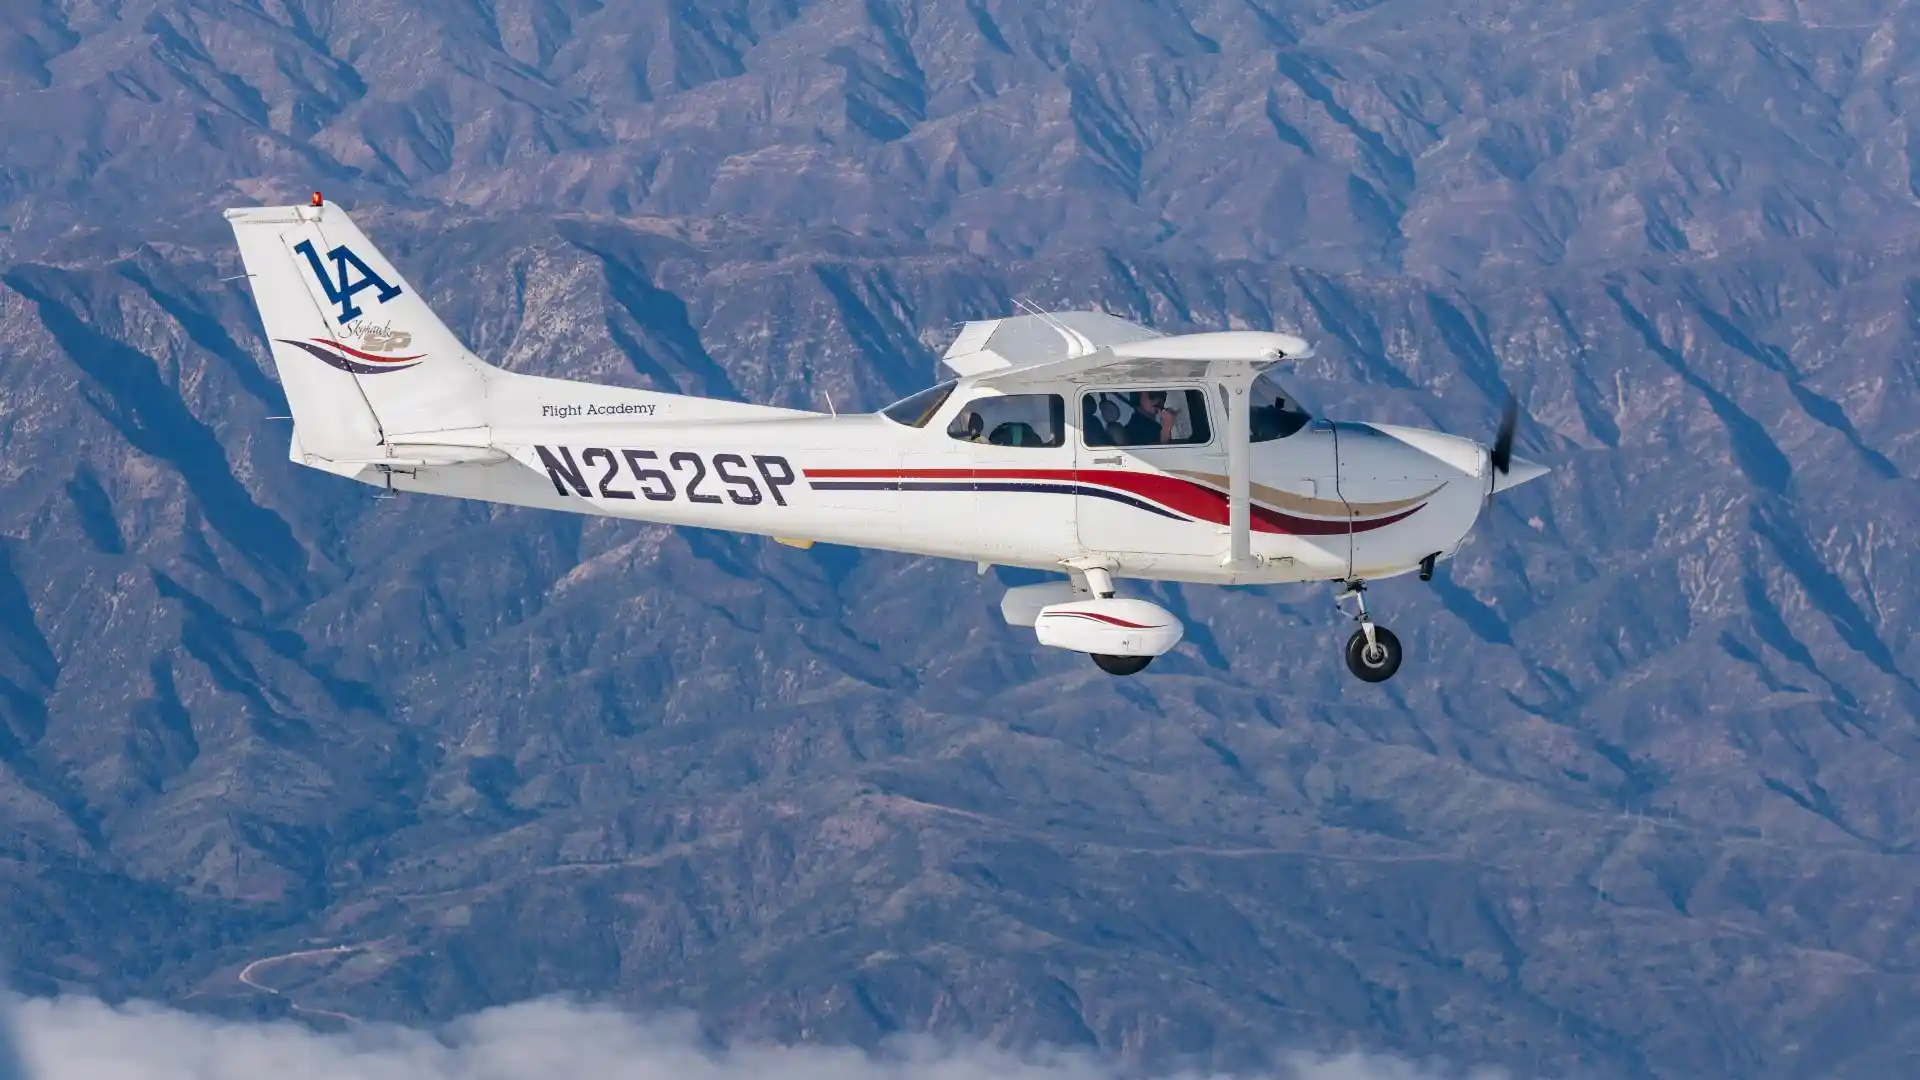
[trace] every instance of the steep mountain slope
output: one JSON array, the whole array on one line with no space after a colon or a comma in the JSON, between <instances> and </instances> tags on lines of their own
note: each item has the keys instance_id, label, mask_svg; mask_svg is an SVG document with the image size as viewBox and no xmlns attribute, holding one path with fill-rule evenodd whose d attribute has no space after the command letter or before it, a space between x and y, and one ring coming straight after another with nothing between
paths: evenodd
<instances>
[{"instance_id":1,"label":"steep mountain slope","mask_svg":"<svg viewBox=\"0 0 1920 1080\"><path fill-rule=\"evenodd\" d=\"M500 4L456 13L397 4L29 6L0 29L0 380L0 784L9 965L24 988L159 996L195 1007L429 1018L551 990L698 1009L725 1029L864 1041L904 1027L1092 1044L1135 1058L1251 1062L1277 1045L1368 1045L1539 1071L1632 1076L1878 1076L1920 1048L1916 906L1916 532L1915 199L1902 112L1916 17L1892 4L1664 7L1203 4ZM286 462L285 407L216 208L319 187L348 205L478 351L516 369L797 405L871 408L926 384L955 321L1034 303L1102 307L1169 328L1296 328L1323 349L1291 382L1326 413L1489 432L1505 384L1526 408L1521 448L1556 472L1502 500L1443 581L1381 585L1374 603L1411 648L1407 668L1383 688L1348 679L1326 590L1154 589L1194 625L1188 642L1138 680L1113 680L998 623L1005 572L413 498L391 500ZM248 962L335 943L354 948L251 969L276 998L236 978Z\"/></svg>"}]
</instances>

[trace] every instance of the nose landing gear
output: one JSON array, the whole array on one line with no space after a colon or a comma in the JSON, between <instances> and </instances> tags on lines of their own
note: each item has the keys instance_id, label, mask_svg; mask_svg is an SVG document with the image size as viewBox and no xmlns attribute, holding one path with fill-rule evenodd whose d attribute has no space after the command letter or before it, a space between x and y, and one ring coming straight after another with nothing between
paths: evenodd
<instances>
[{"instance_id":1,"label":"nose landing gear","mask_svg":"<svg viewBox=\"0 0 1920 1080\"><path fill-rule=\"evenodd\" d=\"M1345 612L1345 603L1349 598L1355 602L1356 613L1352 616L1360 625L1348 639L1345 650L1346 663L1353 676L1370 683L1384 682L1396 673L1402 661L1402 648L1396 637L1389 630L1374 623L1367 612L1364 595L1365 582L1356 580L1347 582L1345 590L1336 597L1336 607Z\"/></svg>"}]
</instances>

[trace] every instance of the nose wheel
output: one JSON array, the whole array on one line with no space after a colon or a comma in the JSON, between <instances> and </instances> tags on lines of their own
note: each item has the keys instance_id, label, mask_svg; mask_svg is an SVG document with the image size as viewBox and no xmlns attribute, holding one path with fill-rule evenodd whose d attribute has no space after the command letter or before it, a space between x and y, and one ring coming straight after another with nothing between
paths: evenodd
<instances>
[{"instance_id":1,"label":"nose wheel","mask_svg":"<svg viewBox=\"0 0 1920 1080\"><path fill-rule=\"evenodd\" d=\"M1365 682L1378 683L1391 678L1400 667L1403 655L1400 643L1392 632L1374 623L1367 612L1364 595L1365 583L1360 581L1346 582L1346 589L1336 597L1336 606L1345 613L1345 601L1354 600L1356 610L1353 617L1360 625L1346 642L1345 655L1347 666L1353 675Z\"/></svg>"}]
</instances>

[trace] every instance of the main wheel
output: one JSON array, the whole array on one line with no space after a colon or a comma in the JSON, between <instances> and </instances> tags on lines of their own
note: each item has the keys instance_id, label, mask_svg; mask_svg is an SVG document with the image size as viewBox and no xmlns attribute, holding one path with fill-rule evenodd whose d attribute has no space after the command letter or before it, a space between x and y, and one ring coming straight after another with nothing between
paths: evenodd
<instances>
[{"instance_id":1,"label":"main wheel","mask_svg":"<svg viewBox=\"0 0 1920 1080\"><path fill-rule=\"evenodd\" d=\"M1386 628L1374 625L1374 644L1369 647L1364 630L1356 630L1348 640L1345 652L1347 665L1354 676L1366 682L1375 683L1386 681L1396 673L1402 662L1402 648L1396 637Z\"/></svg>"},{"instance_id":2,"label":"main wheel","mask_svg":"<svg viewBox=\"0 0 1920 1080\"><path fill-rule=\"evenodd\" d=\"M1109 674L1117 676L1126 676L1135 674L1147 667L1154 657L1149 656L1121 656L1102 654L1090 654L1096 665Z\"/></svg>"}]
</instances>

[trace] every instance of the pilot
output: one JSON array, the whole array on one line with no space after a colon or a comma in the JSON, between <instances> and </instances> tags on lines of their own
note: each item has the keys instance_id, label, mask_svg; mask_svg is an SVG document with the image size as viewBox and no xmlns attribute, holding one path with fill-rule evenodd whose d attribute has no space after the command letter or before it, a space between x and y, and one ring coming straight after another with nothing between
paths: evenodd
<instances>
[{"instance_id":1,"label":"pilot","mask_svg":"<svg viewBox=\"0 0 1920 1080\"><path fill-rule=\"evenodd\" d=\"M1273 404L1265 406L1255 406L1249 410L1249 425L1251 442L1260 442L1279 438L1284 411L1284 400L1277 400Z\"/></svg>"},{"instance_id":2,"label":"pilot","mask_svg":"<svg viewBox=\"0 0 1920 1080\"><path fill-rule=\"evenodd\" d=\"M984 421L980 413L976 410L969 412L965 426L965 441L978 443L984 441Z\"/></svg>"},{"instance_id":3,"label":"pilot","mask_svg":"<svg viewBox=\"0 0 1920 1080\"><path fill-rule=\"evenodd\" d=\"M1138 391L1135 395L1135 411L1125 427L1127 445L1146 445L1170 442L1178 412L1165 407L1166 391Z\"/></svg>"}]
</instances>

